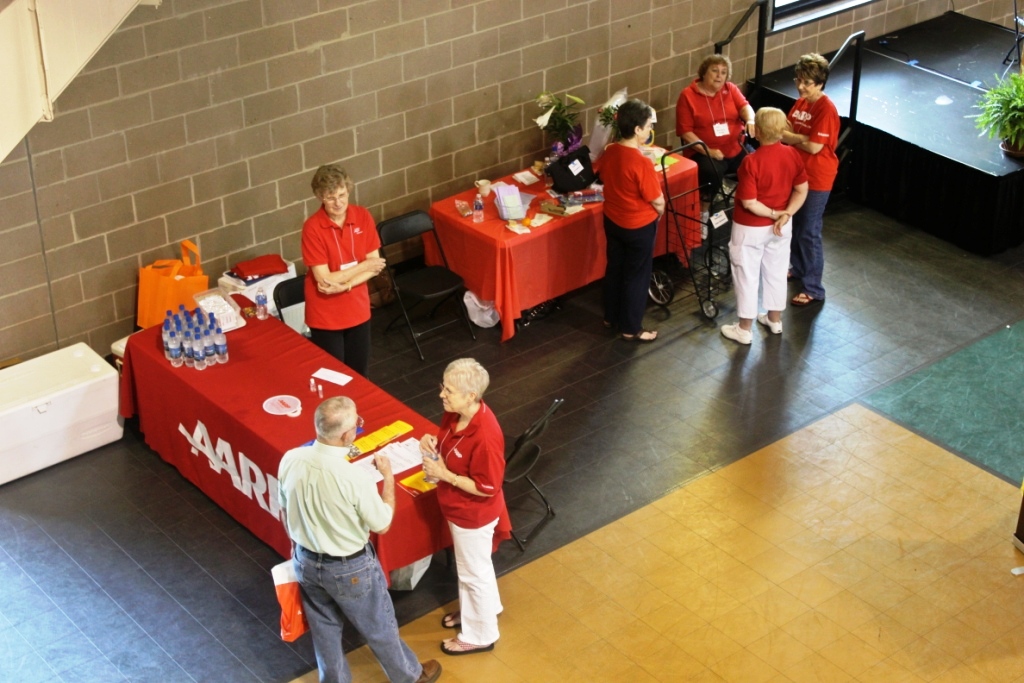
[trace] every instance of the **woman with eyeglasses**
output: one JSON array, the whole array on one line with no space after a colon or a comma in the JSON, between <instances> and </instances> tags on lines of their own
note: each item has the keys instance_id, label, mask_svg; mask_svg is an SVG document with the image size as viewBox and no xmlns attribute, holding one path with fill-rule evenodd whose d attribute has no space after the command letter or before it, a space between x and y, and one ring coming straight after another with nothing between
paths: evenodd
<instances>
[{"instance_id":1,"label":"woman with eyeglasses","mask_svg":"<svg viewBox=\"0 0 1024 683\"><path fill-rule=\"evenodd\" d=\"M311 341L361 375L367 376L370 348L370 303L367 282L382 271L386 261L379 256L380 242L374 219L366 209L349 203L355 185L349 176L337 163L318 167L311 183L313 193L321 202L321 207L305 221L301 235L302 256L308 271L304 285L305 320L311 332Z\"/></svg>"},{"instance_id":2,"label":"woman with eyeglasses","mask_svg":"<svg viewBox=\"0 0 1024 683\"><path fill-rule=\"evenodd\" d=\"M639 146L650 136L655 112L650 106L636 98L625 102L617 109L615 123L619 140L607 146L593 166L603 183L605 200L603 207L607 262L603 285L605 327L618 330L623 341L654 342L658 331L644 329L642 325L652 268L653 253L658 221L664 213L666 205L658 173L649 159L642 154Z\"/></svg>"},{"instance_id":3,"label":"woman with eyeglasses","mask_svg":"<svg viewBox=\"0 0 1024 683\"><path fill-rule=\"evenodd\" d=\"M457 569L460 610L444 615L442 627L457 630L457 636L442 641L441 648L447 655L458 656L491 651L499 637L497 618L502 608L491 555L501 541L510 538L511 526L502 490L505 468L504 437L496 417L482 399L489 382L489 375L485 368L474 359L465 358L452 361L445 370L440 392L444 412L437 436L427 434L420 441L425 476L437 480L437 500L451 532Z\"/></svg>"},{"instance_id":4,"label":"woman with eyeglasses","mask_svg":"<svg viewBox=\"0 0 1024 683\"><path fill-rule=\"evenodd\" d=\"M699 66L696 79L680 92L676 108L676 131L683 145L702 140L708 149L698 146L690 148L684 153L697 164L704 211L719 191L723 175L737 171L742 160L749 151L746 145L744 133L752 139L754 135L754 111L738 87L729 81L731 74L731 62L725 55L713 54L705 58Z\"/></svg>"},{"instance_id":5,"label":"woman with eyeglasses","mask_svg":"<svg viewBox=\"0 0 1024 683\"><path fill-rule=\"evenodd\" d=\"M795 67L795 83L800 96L788 114L791 130L784 133L783 142L795 148L803 157L809 180L809 192L803 207L793 218L793 228L790 252L790 278L801 282L801 290L790 302L797 307L824 302L825 290L822 283L824 260L822 237L824 211L838 171L838 159L835 151L840 130L840 120L835 105L823 92L829 76L829 62L819 54L812 53L801 57Z\"/></svg>"}]
</instances>

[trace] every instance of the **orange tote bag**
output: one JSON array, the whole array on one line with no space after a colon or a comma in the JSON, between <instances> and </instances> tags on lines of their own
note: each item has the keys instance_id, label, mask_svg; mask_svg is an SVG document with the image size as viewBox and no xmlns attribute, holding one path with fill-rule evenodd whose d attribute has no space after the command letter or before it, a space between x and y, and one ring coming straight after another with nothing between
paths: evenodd
<instances>
[{"instance_id":1,"label":"orange tote bag","mask_svg":"<svg viewBox=\"0 0 1024 683\"><path fill-rule=\"evenodd\" d=\"M177 311L179 305L183 304L190 310L195 307L193 295L209 289L209 277L203 274L198 247L191 241L186 240L181 243L181 259L158 260L151 264L140 268L137 307L137 325L143 329L162 323L167 310Z\"/></svg>"}]
</instances>

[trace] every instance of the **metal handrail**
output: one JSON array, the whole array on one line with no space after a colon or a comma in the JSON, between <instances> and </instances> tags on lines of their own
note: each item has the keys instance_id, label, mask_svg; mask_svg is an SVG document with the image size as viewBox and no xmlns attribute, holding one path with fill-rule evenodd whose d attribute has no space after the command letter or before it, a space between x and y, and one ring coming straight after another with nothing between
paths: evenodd
<instances>
[{"instance_id":1,"label":"metal handrail","mask_svg":"<svg viewBox=\"0 0 1024 683\"><path fill-rule=\"evenodd\" d=\"M768 22L768 0L754 0L734 27L727 38L714 44L715 54L722 54L722 49L734 39L746 24L756 8L758 9L757 44L756 53L755 74L753 83L755 88L760 88L764 65L764 56Z\"/></svg>"},{"instance_id":2,"label":"metal handrail","mask_svg":"<svg viewBox=\"0 0 1024 683\"><path fill-rule=\"evenodd\" d=\"M845 53L851 43L855 43L853 81L852 79L850 112L848 117L851 123L856 123L862 65L862 58L863 46L866 35L866 31L859 31L850 35L829 62L830 72L833 67Z\"/></svg>"}]
</instances>

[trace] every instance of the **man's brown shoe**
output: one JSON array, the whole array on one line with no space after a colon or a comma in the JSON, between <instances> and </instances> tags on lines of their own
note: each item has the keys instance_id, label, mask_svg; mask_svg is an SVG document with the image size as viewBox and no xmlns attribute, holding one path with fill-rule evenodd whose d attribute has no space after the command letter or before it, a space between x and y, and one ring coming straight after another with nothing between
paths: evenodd
<instances>
[{"instance_id":1,"label":"man's brown shoe","mask_svg":"<svg viewBox=\"0 0 1024 683\"><path fill-rule=\"evenodd\" d=\"M416 683L434 683L440 677L442 670L440 663L436 660L429 660L421 663L422 671Z\"/></svg>"}]
</instances>

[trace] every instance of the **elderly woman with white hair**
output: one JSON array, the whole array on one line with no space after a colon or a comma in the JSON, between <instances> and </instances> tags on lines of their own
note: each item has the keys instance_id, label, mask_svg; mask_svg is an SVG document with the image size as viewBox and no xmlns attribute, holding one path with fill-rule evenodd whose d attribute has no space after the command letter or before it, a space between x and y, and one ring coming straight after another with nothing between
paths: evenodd
<instances>
[{"instance_id":1,"label":"elderly woman with white hair","mask_svg":"<svg viewBox=\"0 0 1024 683\"><path fill-rule=\"evenodd\" d=\"M752 342L752 323L755 318L773 334L782 334L781 312L786 308L786 272L793 227L791 218L803 205L808 193L808 178L801 155L791 147L780 144L788 125L785 113L776 108L766 107L758 110L755 120L755 135L760 144L758 150L746 156L739 168L729 252L739 319L738 323L721 327L721 334L737 343L748 345ZM758 314L758 292L760 283L766 314Z\"/></svg>"},{"instance_id":2,"label":"elderly woman with white hair","mask_svg":"<svg viewBox=\"0 0 1024 683\"><path fill-rule=\"evenodd\" d=\"M445 628L461 629L456 637L443 640L441 650L450 655L465 655L492 650L499 637L497 619L502 607L491 555L501 541L510 537L511 527L502 490L505 466L503 433L495 416L482 399L489 382L487 370L475 360L464 358L453 361L445 370L440 395L444 411L438 436L425 435L420 442L425 475L438 480L437 499L451 532L458 575L460 610L446 615L441 622Z\"/></svg>"}]
</instances>

